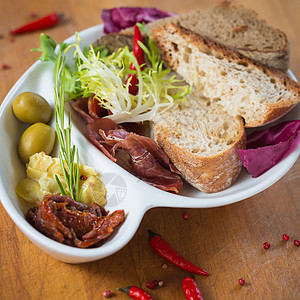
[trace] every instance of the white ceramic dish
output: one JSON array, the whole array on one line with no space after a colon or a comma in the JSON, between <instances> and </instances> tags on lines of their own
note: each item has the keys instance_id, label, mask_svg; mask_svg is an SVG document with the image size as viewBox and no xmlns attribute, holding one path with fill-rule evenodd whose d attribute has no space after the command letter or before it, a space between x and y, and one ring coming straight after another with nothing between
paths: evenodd
<instances>
[{"instance_id":1,"label":"white ceramic dish","mask_svg":"<svg viewBox=\"0 0 300 300\"><path fill-rule=\"evenodd\" d=\"M296 149L270 170L258 178L254 179L244 170L234 185L226 190L218 193L206 194L198 191L186 184L180 196L164 192L145 183L130 174L108 159L86 140L86 138L73 126L73 141L80 150L81 163L92 166L102 175L108 191L108 203L106 208L111 211L118 209L125 209L126 215L126 220L113 236L101 247L92 249L79 249L60 244L44 236L27 223L24 216L28 208L23 202L18 199L15 190L16 185L25 175L25 169L17 154L17 145L20 137L25 128L14 116L11 107L13 101L18 94L25 91L31 91L42 95L53 105L54 94L53 90L54 64L36 62L18 81L7 95L0 109L0 134L2 146L0 150L0 196L2 204L12 219L16 224L30 240L48 254L60 260L71 263L79 263L97 260L103 258L116 252L128 243L135 233L145 212L154 207L172 207L205 208L221 206L229 204L245 199L258 193L269 187L282 177L292 166L298 158L300 151L300 146ZM88 45L103 34L101 24L81 32L80 35L83 40L82 44ZM287 119L300 119L299 104L283 118ZM75 36L69 38L66 42L75 42Z\"/></svg>"}]
</instances>

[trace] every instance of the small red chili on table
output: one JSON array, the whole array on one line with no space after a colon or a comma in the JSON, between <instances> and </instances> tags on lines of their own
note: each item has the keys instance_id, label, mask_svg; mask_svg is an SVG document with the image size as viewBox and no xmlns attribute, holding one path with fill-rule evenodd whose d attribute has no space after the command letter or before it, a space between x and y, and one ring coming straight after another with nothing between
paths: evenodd
<instances>
[{"instance_id":1,"label":"small red chili on table","mask_svg":"<svg viewBox=\"0 0 300 300\"><path fill-rule=\"evenodd\" d=\"M62 14L53 13L39 19L37 19L31 22L26 24L11 31L10 30L10 34L15 35L30 32L47 28L54 26L57 24L58 24L62 17Z\"/></svg>"},{"instance_id":2,"label":"small red chili on table","mask_svg":"<svg viewBox=\"0 0 300 300\"><path fill-rule=\"evenodd\" d=\"M160 256L169 262L182 269L195 274L208 276L209 274L208 272L196 266L181 256L172 248L170 244L163 239L160 235L150 230L148 230L149 237L149 241L150 245L155 252Z\"/></svg>"},{"instance_id":3,"label":"small red chili on table","mask_svg":"<svg viewBox=\"0 0 300 300\"><path fill-rule=\"evenodd\" d=\"M185 296L187 300L203 300L203 297L197 285L197 284L193 278L188 276L189 277L185 277L182 282L182 286Z\"/></svg>"},{"instance_id":4,"label":"small red chili on table","mask_svg":"<svg viewBox=\"0 0 300 300\"><path fill-rule=\"evenodd\" d=\"M153 299L146 291L141 288L134 286L129 286L125 288L117 288L121 291L124 292L130 297L134 299L141 300L153 300Z\"/></svg>"}]
</instances>

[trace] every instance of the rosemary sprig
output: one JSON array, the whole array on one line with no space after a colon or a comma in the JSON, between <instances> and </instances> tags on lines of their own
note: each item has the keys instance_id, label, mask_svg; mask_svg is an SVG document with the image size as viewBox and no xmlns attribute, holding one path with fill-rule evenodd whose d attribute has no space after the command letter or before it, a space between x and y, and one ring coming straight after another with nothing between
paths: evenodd
<instances>
[{"instance_id":1,"label":"rosemary sprig","mask_svg":"<svg viewBox=\"0 0 300 300\"><path fill-rule=\"evenodd\" d=\"M72 127L71 120L71 112L69 112L69 116L67 124L65 128L64 108L65 99L64 88L64 76L62 76L65 64L65 58L60 51L57 57L55 68L55 85L54 89L55 95L55 119L57 135L60 146L59 158L64 177L66 184L66 190L63 186L57 175L55 175L60 191L62 195L68 195L77 201L80 201L82 191L83 190L79 191L79 159L78 149L76 149L75 145L72 145L71 138L71 131ZM76 161L74 160L76 155Z\"/></svg>"}]
</instances>

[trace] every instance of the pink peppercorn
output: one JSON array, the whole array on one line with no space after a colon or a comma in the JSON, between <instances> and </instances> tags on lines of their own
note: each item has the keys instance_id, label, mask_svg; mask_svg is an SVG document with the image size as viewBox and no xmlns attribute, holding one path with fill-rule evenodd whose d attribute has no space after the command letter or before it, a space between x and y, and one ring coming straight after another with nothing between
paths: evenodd
<instances>
[{"instance_id":1,"label":"pink peppercorn","mask_svg":"<svg viewBox=\"0 0 300 300\"><path fill-rule=\"evenodd\" d=\"M157 285L160 287L164 286L164 281L163 280L159 280Z\"/></svg>"},{"instance_id":2,"label":"pink peppercorn","mask_svg":"<svg viewBox=\"0 0 300 300\"><path fill-rule=\"evenodd\" d=\"M154 280L153 283L156 287L157 286L159 282L158 280Z\"/></svg>"},{"instance_id":3,"label":"pink peppercorn","mask_svg":"<svg viewBox=\"0 0 300 300\"><path fill-rule=\"evenodd\" d=\"M1 68L4 70L7 69L9 69L9 66L6 64L2 64Z\"/></svg>"},{"instance_id":4,"label":"pink peppercorn","mask_svg":"<svg viewBox=\"0 0 300 300\"><path fill-rule=\"evenodd\" d=\"M267 242L266 241L263 245L264 249L269 249L270 248L270 244Z\"/></svg>"},{"instance_id":5,"label":"pink peppercorn","mask_svg":"<svg viewBox=\"0 0 300 300\"><path fill-rule=\"evenodd\" d=\"M238 282L242 287L245 283L245 279L244 278L240 278L238 281Z\"/></svg>"},{"instance_id":6,"label":"pink peppercorn","mask_svg":"<svg viewBox=\"0 0 300 300\"><path fill-rule=\"evenodd\" d=\"M284 234L283 233L282 238L284 241L288 241L290 237L288 236L290 235Z\"/></svg>"},{"instance_id":7,"label":"pink peppercorn","mask_svg":"<svg viewBox=\"0 0 300 300\"><path fill-rule=\"evenodd\" d=\"M112 297L111 296L112 294L110 290L107 290L103 291L102 295L106 298Z\"/></svg>"},{"instance_id":8,"label":"pink peppercorn","mask_svg":"<svg viewBox=\"0 0 300 300\"><path fill-rule=\"evenodd\" d=\"M37 13L33 12L30 13L30 18L37 18Z\"/></svg>"},{"instance_id":9,"label":"pink peppercorn","mask_svg":"<svg viewBox=\"0 0 300 300\"><path fill-rule=\"evenodd\" d=\"M156 285L155 285L154 281L149 281L146 283L146 287L149 289L154 289Z\"/></svg>"},{"instance_id":10,"label":"pink peppercorn","mask_svg":"<svg viewBox=\"0 0 300 300\"><path fill-rule=\"evenodd\" d=\"M161 267L164 269L167 269L168 267L169 266L165 263L162 263Z\"/></svg>"},{"instance_id":11,"label":"pink peppercorn","mask_svg":"<svg viewBox=\"0 0 300 300\"><path fill-rule=\"evenodd\" d=\"M183 213L182 215L184 219L188 219L189 218L189 214L187 213Z\"/></svg>"},{"instance_id":12,"label":"pink peppercorn","mask_svg":"<svg viewBox=\"0 0 300 300\"><path fill-rule=\"evenodd\" d=\"M297 248L298 247L300 246L300 240L296 239L294 240L294 244Z\"/></svg>"},{"instance_id":13,"label":"pink peppercorn","mask_svg":"<svg viewBox=\"0 0 300 300\"><path fill-rule=\"evenodd\" d=\"M4 35L3 37L3 34L0 34L0 39L3 39Z\"/></svg>"}]
</instances>

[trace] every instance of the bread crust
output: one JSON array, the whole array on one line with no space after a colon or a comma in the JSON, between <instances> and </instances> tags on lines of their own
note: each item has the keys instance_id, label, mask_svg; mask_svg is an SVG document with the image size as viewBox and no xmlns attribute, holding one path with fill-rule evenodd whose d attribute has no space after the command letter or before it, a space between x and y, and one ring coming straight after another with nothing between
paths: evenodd
<instances>
[{"instance_id":1,"label":"bread crust","mask_svg":"<svg viewBox=\"0 0 300 300\"><path fill-rule=\"evenodd\" d=\"M253 10L244 8L242 5L234 5L229 1L224 1L213 7L201 10L199 9L191 11L186 14L159 19L146 25L150 31L160 26L170 23L174 23L191 30L195 29L196 33L222 44L236 51L253 60L257 61L270 67L278 69L284 72L289 69L290 53L290 47L288 39L285 33L278 29L271 26L265 21L259 18L257 13ZM245 30L245 27L249 28L248 23L252 21L247 20L252 18L261 24L265 24L280 35L283 40L281 48L274 49L270 48L273 46L270 41L269 47L265 49L251 46L247 47L239 47L234 44L233 40L224 42L224 40L220 37L217 38L213 36L203 28L200 20L201 16L207 16L213 13L218 14L221 8L221 12L225 14L232 9L234 15L234 11L239 11L248 14L249 19L244 20L245 25L239 25L235 28L231 28L236 33ZM121 30L121 33L129 33L133 34L133 27ZM194 24L195 19L199 20L196 27ZM253 40L249 40L250 45Z\"/></svg>"},{"instance_id":2,"label":"bread crust","mask_svg":"<svg viewBox=\"0 0 300 300\"><path fill-rule=\"evenodd\" d=\"M244 47L233 47L228 44L226 46L234 50L251 59L259 62L269 67L277 69L283 72L287 71L289 67L290 55L290 45L286 34L282 31L276 28L273 29L282 34L284 41L283 46L279 49L275 50L271 49L256 49ZM223 8L224 10L229 9L232 7L239 7L234 5L229 1L222 1L218 6ZM260 22L266 22L258 19L258 15L256 11L250 9L246 9L249 13L255 15ZM246 10L243 6L239 6L243 9Z\"/></svg>"},{"instance_id":3,"label":"bread crust","mask_svg":"<svg viewBox=\"0 0 300 300\"><path fill-rule=\"evenodd\" d=\"M182 176L185 180L197 189L207 193L212 193L221 191L231 186L235 181L240 173L242 166L241 161L237 152L237 149L244 149L246 144L246 135L243 129L243 122L240 118L240 123L241 133L237 139L226 149L218 154L205 157L199 156L177 146L169 141L167 137L171 134L166 129L154 124L155 138L160 147L162 147Z\"/></svg>"},{"instance_id":4,"label":"bread crust","mask_svg":"<svg viewBox=\"0 0 300 300\"><path fill-rule=\"evenodd\" d=\"M175 34L179 36L186 41L186 43L189 47L193 47L201 52L208 53L212 55L253 69L257 69L269 76L270 80L274 80L278 84L282 85L293 94L293 99L283 99L274 103L261 104L266 106L267 113L262 120L253 120L250 122L246 122L245 127L254 127L263 125L266 123L276 119L290 110L293 106L299 102L300 98L300 85L294 81L286 74L276 69L268 67L258 62L251 59L232 49L201 36L179 25L170 23L163 26L159 26L151 31L151 35L161 52L164 61L172 68L177 71L179 62L173 59L172 52L163 42L162 35L166 32L172 35Z\"/></svg>"},{"instance_id":5,"label":"bread crust","mask_svg":"<svg viewBox=\"0 0 300 300\"><path fill-rule=\"evenodd\" d=\"M242 164L236 149L244 149L246 145L246 136L242 119L240 119L241 133L239 137L225 150L214 155L204 157L196 154L186 149L183 149L169 139L170 134L170 128L165 128L158 123L154 124L156 141L162 147L181 174L184 179L197 189L207 193L219 192L231 186L235 181L240 173ZM195 49L223 60L224 59L236 64L265 73L274 84L281 85L286 89L291 91L292 98L280 100L274 103L267 102L264 104L264 115L262 119L251 121L244 125L247 127L254 127L262 125L272 121L281 116L293 107L300 100L300 85L285 74L278 70L266 66L245 56L234 50L203 37L179 25L170 23L152 30L152 38L156 43L162 54L163 60L172 68L176 71L180 62L174 59L172 51L176 51L176 48L169 50L168 45L164 44L164 33L179 35L191 49Z\"/></svg>"},{"instance_id":6,"label":"bread crust","mask_svg":"<svg viewBox=\"0 0 300 300\"><path fill-rule=\"evenodd\" d=\"M233 47L232 49L251 59L259 62L265 65L284 72L289 69L290 53L290 46L287 40L286 39L287 45L281 50L271 50L267 51L255 49L254 51L253 49L249 50L245 48L235 48Z\"/></svg>"}]
</instances>

